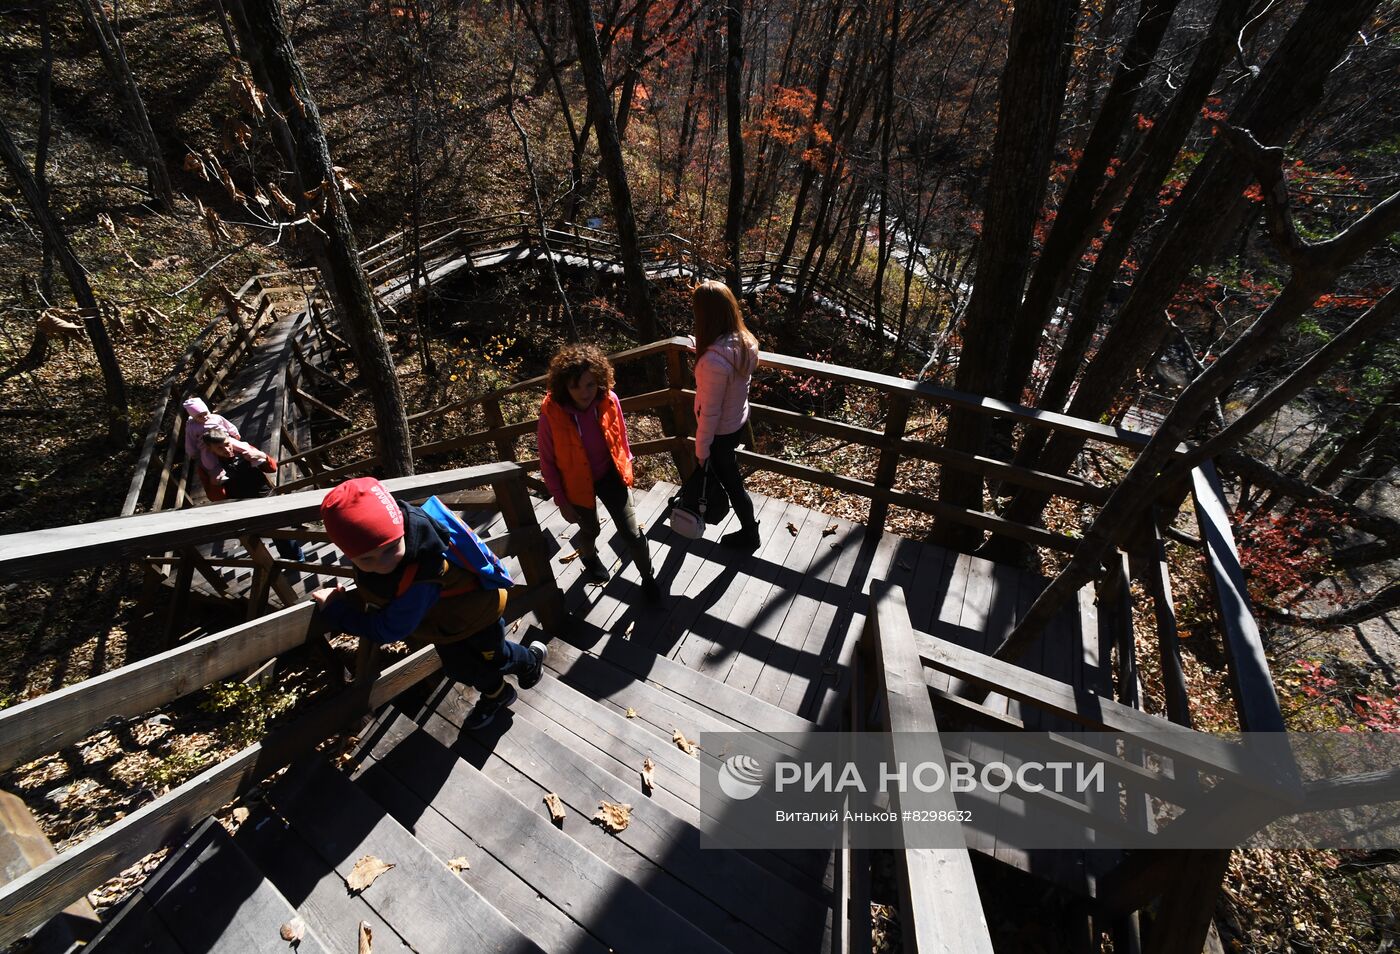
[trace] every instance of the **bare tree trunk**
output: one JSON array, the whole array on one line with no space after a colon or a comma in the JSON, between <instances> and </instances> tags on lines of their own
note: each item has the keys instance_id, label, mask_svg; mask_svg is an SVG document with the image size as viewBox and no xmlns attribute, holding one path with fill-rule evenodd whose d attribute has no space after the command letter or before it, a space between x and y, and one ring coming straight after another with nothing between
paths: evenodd
<instances>
[{"instance_id":1,"label":"bare tree trunk","mask_svg":"<svg viewBox=\"0 0 1400 954\"><path fill-rule=\"evenodd\" d=\"M320 233L319 266L374 407L381 466L390 478L414 473L411 440L403 397L369 284L360 262L355 238L349 223L318 110L290 39L280 0L235 0L241 14L236 17L244 53L259 64L254 70L266 76L270 87L264 90L287 122L295 153L284 158L297 170L303 183L312 184L324 206L316 222Z\"/></svg>"},{"instance_id":2,"label":"bare tree trunk","mask_svg":"<svg viewBox=\"0 0 1400 954\"><path fill-rule=\"evenodd\" d=\"M1336 452L1309 482L1320 488L1327 489L1347 472L1359 464L1365 451L1380 435L1400 407L1400 380L1391 386L1357 429L1342 442ZM1337 494L1345 500L1349 496L1342 490ZM1386 297L1393 297L1397 293L1393 290Z\"/></svg>"},{"instance_id":3,"label":"bare tree trunk","mask_svg":"<svg viewBox=\"0 0 1400 954\"><path fill-rule=\"evenodd\" d=\"M894 102L894 76L897 69L901 12L901 0L893 0L889 41L887 47L883 92L883 102L880 138L880 174L878 204L878 241L877 264L873 290L875 330L875 353L878 365L884 347L885 316L884 311L884 280L891 244L887 229L892 143L895 111Z\"/></svg>"},{"instance_id":4,"label":"bare tree trunk","mask_svg":"<svg viewBox=\"0 0 1400 954\"><path fill-rule=\"evenodd\" d=\"M1247 331L1183 391L1153 437L1095 518L1067 566L1040 595L1025 616L993 654L1004 661L1019 658L1038 637L1066 600L1095 578L1106 554L1140 530L1144 516L1159 496L1179 478L1173 462L1178 444L1187 438L1212 403L1268 354L1277 335L1294 325L1336 278L1400 225L1400 192L1384 201L1335 238L1285 254L1293 266L1287 284ZM1279 167L1276 183L1282 185L1282 171Z\"/></svg>"},{"instance_id":5,"label":"bare tree trunk","mask_svg":"<svg viewBox=\"0 0 1400 954\"><path fill-rule=\"evenodd\" d=\"M129 434L128 406L124 379L111 342L100 316L95 296L87 280L86 272L78 261L59 222L54 216L44 195L7 126L0 119L0 157L25 199L44 239L52 249L70 286L83 319L85 328L102 372L109 412L108 437L113 443L124 444Z\"/></svg>"},{"instance_id":6,"label":"bare tree trunk","mask_svg":"<svg viewBox=\"0 0 1400 954\"><path fill-rule=\"evenodd\" d=\"M1131 295L1082 378L1067 413L1083 419L1097 420L1106 412L1135 374L1156 354L1169 327L1164 316L1172 298L1193 267L1209 260L1246 201L1241 196L1253 177L1249 164L1234 155L1222 141L1214 141L1174 205L1145 268L1138 276ZM1239 124L1268 146L1287 141L1306 114L1320 102L1326 78L1376 6L1376 0L1310 0L1233 114ZM1065 473L1083 445L1082 439L1058 432L1038 457L1037 468L1050 473ZM1036 523L1048 497L1040 490L1022 489L1003 516L1021 523Z\"/></svg>"},{"instance_id":7,"label":"bare tree trunk","mask_svg":"<svg viewBox=\"0 0 1400 954\"><path fill-rule=\"evenodd\" d=\"M125 104L135 137L143 155L143 163L147 169L149 186L153 198L165 208L172 208L174 203L174 190L159 142L151 125L140 90L131 71L120 39L107 17L100 0L78 0L78 6L111 79L117 87Z\"/></svg>"},{"instance_id":8,"label":"bare tree trunk","mask_svg":"<svg viewBox=\"0 0 1400 954\"><path fill-rule=\"evenodd\" d=\"M999 119L987 189L980 251L971 299L963 325L963 343L955 379L959 390L992 395L1001 394L1005 385L1006 362L1004 317L1018 308L1030 257L1030 239L1041 208L1065 91L1074 7L1074 0L1045 0L1039 3L1018 5L1013 13L1008 57L1000 89ZM950 415L946 441L950 449L981 454L991 430L989 417L955 409ZM946 468L940 474L940 502L962 509L980 511L983 505L983 477ZM962 549L980 543L980 531L942 520L934 533L943 544Z\"/></svg>"},{"instance_id":9,"label":"bare tree trunk","mask_svg":"<svg viewBox=\"0 0 1400 954\"><path fill-rule=\"evenodd\" d=\"M648 280L644 269L630 191L616 130L608 88L606 84L590 0L570 0L569 5L580 56L580 62L597 131L601 165L609 186L627 290L629 310L634 318L639 338L643 342L654 340L658 334L658 326Z\"/></svg>"},{"instance_id":10,"label":"bare tree trunk","mask_svg":"<svg viewBox=\"0 0 1400 954\"><path fill-rule=\"evenodd\" d=\"M1063 195L1012 328L1008 350L1006 379L998 397L1007 401L1019 401L1037 355L1047 321L1078 260L1110 210L1094 200L1125 130L1140 86L1148 72L1179 0L1145 0L1138 20L1079 161Z\"/></svg>"},{"instance_id":11,"label":"bare tree trunk","mask_svg":"<svg viewBox=\"0 0 1400 954\"><path fill-rule=\"evenodd\" d=\"M726 27L727 49L725 78L727 129L730 177L725 229L725 243L728 256L727 269L727 282L736 297L742 298L741 254L742 210L744 195L744 151L742 135L742 94L741 87L744 57L743 38L743 0L726 0Z\"/></svg>"}]
</instances>

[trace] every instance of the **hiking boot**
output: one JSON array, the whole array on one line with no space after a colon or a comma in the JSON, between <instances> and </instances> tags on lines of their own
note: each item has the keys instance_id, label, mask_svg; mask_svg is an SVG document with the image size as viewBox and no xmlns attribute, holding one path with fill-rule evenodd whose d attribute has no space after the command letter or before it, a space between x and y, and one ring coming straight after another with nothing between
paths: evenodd
<instances>
[{"instance_id":1,"label":"hiking boot","mask_svg":"<svg viewBox=\"0 0 1400 954\"><path fill-rule=\"evenodd\" d=\"M743 527L739 530L724 535L720 542L722 546L751 553L759 549L761 542L759 536L759 524L755 523L748 527Z\"/></svg>"},{"instance_id":2,"label":"hiking boot","mask_svg":"<svg viewBox=\"0 0 1400 954\"><path fill-rule=\"evenodd\" d=\"M514 703L519 698L515 688L506 683L501 691L493 698L481 693L477 702L464 720L463 727L469 731L478 731L490 725L500 710Z\"/></svg>"},{"instance_id":3,"label":"hiking boot","mask_svg":"<svg viewBox=\"0 0 1400 954\"><path fill-rule=\"evenodd\" d=\"M527 690L538 684L543 676L544 663L548 650L546 643L535 641L524 647L534 656L532 666L524 672L517 676L517 681L520 689Z\"/></svg>"},{"instance_id":4,"label":"hiking boot","mask_svg":"<svg viewBox=\"0 0 1400 954\"><path fill-rule=\"evenodd\" d=\"M647 577L642 582L642 595L645 603L651 605L655 605L661 602L663 595L661 590L656 580L651 577Z\"/></svg>"},{"instance_id":5,"label":"hiking boot","mask_svg":"<svg viewBox=\"0 0 1400 954\"><path fill-rule=\"evenodd\" d=\"M610 580L610 575L596 554L590 557L586 556L582 558L583 571L582 575L584 580L589 583L605 584Z\"/></svg>"}]
</instances>

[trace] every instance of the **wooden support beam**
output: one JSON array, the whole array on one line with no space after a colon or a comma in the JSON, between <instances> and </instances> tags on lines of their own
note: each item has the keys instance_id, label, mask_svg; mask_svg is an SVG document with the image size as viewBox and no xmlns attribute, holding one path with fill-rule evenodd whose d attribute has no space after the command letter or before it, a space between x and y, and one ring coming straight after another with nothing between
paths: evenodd
<instances>
[{"instance_id":1,"label":"wooden support beam","mask_svg":"<svg viewBox=\"0 0 1400 954\"><path fill-rule=\"evenodd\" d=\"M669 418L663 416L663 430L669 437L693 438L696 432L694 416L692 392L687 390L690 381L682 349L673 348L666 351L666 381L671 394ZM682 447L671 454L683 484L696 469L695 456Z\"/></svg>"},{"instance_id":2,"label":"wooden support beam","mask_svg":"<svg viewBox=\"0 0 1400 954\"><path fill-rule=\"evenodd\" d=\"M58 856L31 812L19 797L7 791L0 791L0 887ZM68 951L81 942L90 941L101 928L101 921L91 905L84 896L75 900L35 933L24 949L36 951Z\"/></svg>"}]
</instances>

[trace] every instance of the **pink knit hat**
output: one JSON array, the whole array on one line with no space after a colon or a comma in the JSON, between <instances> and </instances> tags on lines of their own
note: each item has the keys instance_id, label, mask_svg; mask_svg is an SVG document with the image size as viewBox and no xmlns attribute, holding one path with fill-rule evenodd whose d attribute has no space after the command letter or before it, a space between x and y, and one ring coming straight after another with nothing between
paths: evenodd
<instances>
[{"instance_id":1,"label":"pink knit hat","mask_svg":"<svg viewBox=\"0 0 1400 954\"><path fill-rule=\"evenodd\" d=\"M367 477L349 480L337 486L324 498L320 508L320 516L333 543L352 559L396 540L404 534L403 513L399 505L376 478Z\"/></svg>"}]
</instances>

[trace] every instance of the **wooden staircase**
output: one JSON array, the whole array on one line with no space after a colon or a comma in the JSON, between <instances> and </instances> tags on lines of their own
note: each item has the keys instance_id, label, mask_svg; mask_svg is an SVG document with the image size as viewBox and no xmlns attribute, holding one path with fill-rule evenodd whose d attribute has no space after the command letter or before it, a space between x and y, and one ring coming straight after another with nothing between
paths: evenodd
<instances>
[{"instance_id":1,"label":"wooden staircase","mask_svg":"<svg viewBox=\"0 0 1400 954\"><path fill-rule=\"evenodd\" d=\"M376 952L548 951L808 952L828 949L833 926L829 855L818 852L731 852L700 849L700 771L709 754L687 755L670 741L673 727L693 738L706 731L762 727L791 730L795 717L748 697L745 725L657 681L639 681L629 672L555 639L546 677L482 733L467 733L460 727L474 694L448 679L411 714L391 705L371 724L345 770L315 755L297 764L271 788L231 839L213 820L199 827L89 946L97 954L131 951L188 952L285 952L279 926L298 915L307 926L300 950L356 953L359 923L369 923ZM345 883L358 858L369 854L395 866L357 895ZM630 826L613 835L590 820L603 800L632 805ZM736 690L702 676L692 691L720 707ZM556 827L543 800L546 792L559 795L568 816ZM640 772L646 757L656 762L654 791L644 794ZM610 686L607 702L588 697L580 686Z\"/></svg>"}]
</instances>

